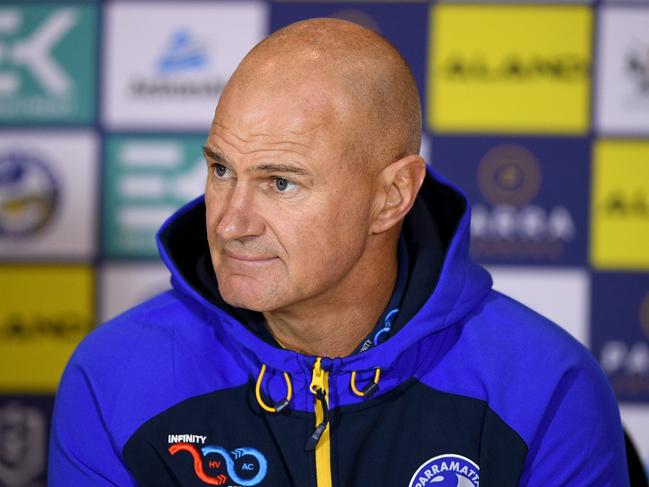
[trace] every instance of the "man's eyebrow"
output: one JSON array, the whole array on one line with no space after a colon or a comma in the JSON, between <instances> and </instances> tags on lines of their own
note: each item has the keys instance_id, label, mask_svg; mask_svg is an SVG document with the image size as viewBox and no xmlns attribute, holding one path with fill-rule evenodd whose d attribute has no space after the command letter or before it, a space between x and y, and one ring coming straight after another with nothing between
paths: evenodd
<instances>
[{"instance_id":1,"label":"man's eyebrow","mask_svg":"<svg viewBox=\"0 0 649 487\"><path fill-rule=\"evenodd\" d=\"M306 169L294 165L284 164L264 163L251 168L247 171L260 171L270 173L276 172L279 173L289 173L304 176L310 176L313 174ZM223 155L215 150L206 145L202 148L205 156L209 157L217 163L226 164L228 163L227 158Z\"/></svg>"},{"instance_id":2,"label":"man's eyebrow","mask_svg":"<svg viewBox=\"0 0 649 487\"><path fill-rule=\"evenodd\" d=\"M311 172L303 168L297 166L285 164L277 164L267 163L258 165L250 170L256 170L266 172L290 173L302 176L312 176Z\"/></svg>"},{"instance_id":3,"label":"man's eyebrow","mask_svg":"<svg viewBox=\"0 0 649 487\"><path fill-rule=\"evenodd\" d=\"M214 160L215 162L220 163L226 163L227 159L223 155L207 146L208 145L204 145L202 148L204 155Z\"/></svg>"}]
</instances>

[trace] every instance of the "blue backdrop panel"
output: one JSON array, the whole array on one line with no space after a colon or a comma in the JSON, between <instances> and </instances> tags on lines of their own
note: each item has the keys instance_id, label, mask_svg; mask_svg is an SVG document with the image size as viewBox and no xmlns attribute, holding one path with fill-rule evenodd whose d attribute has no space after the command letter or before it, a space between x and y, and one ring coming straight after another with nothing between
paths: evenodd
<instances>
[{"instance_id":1,"label":"blue backdrop panel","mask_svg":"<svg viewBox=\"0 0 649 487\"><path fill-rule=\"evenodd\" d=\"M435 136L432 141L432 165L465 190L473 207L474 215L472 226L472 254L481 261L492 264L554 265L585 266L587 257L589 190L590 172L590 143L588 139L576 138Z\"/></svg>"},{"instance_id":2,"label":"blue backdrop panel","mask_svg":"<svg viewBox=\"0 0 649 487\"><path fill-rule=\"evenodd\" d=\"M428 12L429 6L425 3L391 3L341 2L321 3L299 3L273 4L271 12L271 30L274 31L291 23L308 18L319 17L335 17L359 23L377 32L390 41L404 57L412 70L419 89L423 107L425 107L425 81L428 32Z\"/></svg>"},{"instance_id":3,"label":"blue backdrop panel","mask_svg":"<svg viewBox=\"0 0 649 487\"><path fill-rule=\"evenodd\" d=\"M649 402L649 346L647 342L649 335L649 273L628 274L607 272L597 272L592 277L591 321L591 337L592 351L599 359L619 400L626 402Z\"/></svg>"}]
</instances>

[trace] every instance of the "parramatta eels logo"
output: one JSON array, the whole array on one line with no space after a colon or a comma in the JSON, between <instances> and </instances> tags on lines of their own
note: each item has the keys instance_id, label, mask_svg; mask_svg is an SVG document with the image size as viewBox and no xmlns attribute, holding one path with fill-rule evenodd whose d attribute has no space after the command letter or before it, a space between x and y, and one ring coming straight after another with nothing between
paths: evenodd
<instances>
[{"instance_id":1,"label":"parramatta eels logo","mask_svg":"<svg viewBox=\"0 0 649 487\"><path fill-rule=\"evenodd\" d=\"M408 487L422 487L426 486L439 487L479 487L479 466L467 458L460 455L452 454L444 454L432 458L423 463L411 478Z\"/></svg>"},{"instance_id":2,"label":"parramatta eels logo","mask_svg":"<svg viewBox=\"0 0 649 487\"><path fill-rule=\"evenodd\" d=\"M168 447L169 454L174 455L183 451L188 453L193 457L194 470L197 477L205 483L211 485L224 485L231 479L235 484L246 487L258 485L266 476L268 468L267 460L262 453L255 449L246 447L236 449L230 452L224 448L214 445L209 445L199 448L189 443L176 443ZM205 472L203 461L206 460L209 468L219 469L223 466L219 457L224 460L227 474L209 475Z\"/></svg>"},{"instance_id":3,"label":"parramatta eels logo","mask_svg":"<svg viewBox=\"0 0 649 487\"><path fill-rule=\"evenodd\" d=\"M34 155L21 151L0 154L0 236L20 237L32 235L44 228L51 219L58 204L59 192L58 184L53 174L44 161Z\"/></svg>"}]
</instances>

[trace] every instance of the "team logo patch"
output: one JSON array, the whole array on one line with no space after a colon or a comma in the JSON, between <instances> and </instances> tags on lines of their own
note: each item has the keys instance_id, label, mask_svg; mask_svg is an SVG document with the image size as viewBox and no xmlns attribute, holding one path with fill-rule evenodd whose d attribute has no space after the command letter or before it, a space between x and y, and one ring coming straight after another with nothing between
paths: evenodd
<instances>
[{"instance_id":1,"label":"team logo patch","mask_svg":"<svg viewBox=\"0 0 649 487\"><path fill-rule=\"evenodd\" d=\"M171 444L168 449L169 453L173 456L186 456L192 459L196 476L206 484L211 485L235 485L244 487L255 486L262 482L268 472L268 464L264 455L254 448L244 447L230 451L220 446L214 445L197 446L193 443L204 444L207 437L200 435L170 435L169 439ZM177 442L171 440L181 439L185 441Z\"/></svg>"},{"instance_id":2,"label":"team logo patch","mask_svg":"<svg viewBox=\"0 0 649 487\"><path fill-rule=\"evenodd\" d=\"M423 463L413 475L408 485L410 487L422 487L426 486L441 487L479 487L479 468L477 464L465 457L454 454L444 454L432 458Z\"/></svg>"},{"instance_id":3,"label":"team logo patch","mask_svg":"<svg viewBox=\"0 0 649 487\"><path fill-rule=\"evenodd\" d=\"M38 485L32 481L44 470L46 459L46 422L43 412L38 409L26 406L20 403L10 402L0 408L0 464L0 485L14 486Z\"/></svg>"},{"instance_id":4,"label":"team logo patch","mask_svg":"<svg viewBox=\"0 0 649 487\"><path fill-rule=\"evenodd\" d=\"M19 151L0 154L0 237L6 236L15 237L30 236L44 228L51 219L57 206L59 198L59 190L58 183L48 165L37 156Z\"/></svg>"}]
</instances>

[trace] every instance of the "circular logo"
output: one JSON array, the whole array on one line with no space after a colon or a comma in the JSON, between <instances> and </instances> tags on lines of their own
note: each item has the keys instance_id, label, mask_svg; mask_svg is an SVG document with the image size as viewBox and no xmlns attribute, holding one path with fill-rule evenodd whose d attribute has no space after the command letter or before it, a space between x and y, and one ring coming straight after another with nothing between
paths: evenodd
<instances>
[{"instance_id":1,"label":"circular logo","mask_svg":"<svg viewBox=\"0 0 649 487\"><path fill-rule=\"evenodd\" d=\"M23 152L10 152L0 156L0 236L22 237L31 235L43 229L51 219L58 203L59 193L56 181L52 172L42 160L31 154Z\"/></svg>"},{"instance_id":2,"label":"circular logo","mask_svg":"<svg viewBox=\"0 0 649 487\"><path fill-rule=\"evenodd\" d=\"M487 152L479 164L477 174L478 185L481 192L487 201L493 205L505 205L522 206L530 202L538 193L541 183L541 173L539 164L534 155L527 149L519 145L507 144L497 146Z\"/></svg>"},{"instance_id":3,"label":"circular logo","mask_svg":"<svg viewBox=\"0 0 649 487\"><path fill-rule=\"evenodd\" d=\"M439 487L479 487L479 466L469 459L463 456L455 454L444 454L432 458L423 463L413 475L408 486L411 487L422 487L426 486Z\"/></svg>"}]
</instances>

